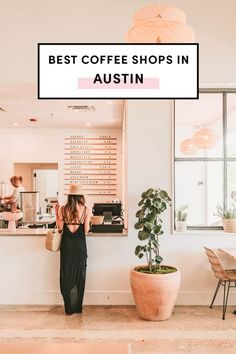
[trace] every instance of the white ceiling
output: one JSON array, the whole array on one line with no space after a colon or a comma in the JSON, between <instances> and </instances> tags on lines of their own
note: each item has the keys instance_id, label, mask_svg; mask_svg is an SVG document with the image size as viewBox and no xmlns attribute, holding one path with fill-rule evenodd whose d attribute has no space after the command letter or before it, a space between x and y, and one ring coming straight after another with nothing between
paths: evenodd
<instances>
[{"instance_id":1,"label":"white ceiling","mask_svg":"<svg viewBox=\"0 0 236 354\"><path fill-rule=\"evenodd\" d=\"M0 128L76 128L120 128L122 125L124 106L124 101L120 100L37 100L36 84L17 84L13 85L0 85L0 108L5 110L0 112ZM67 106L89 106L90 110L71 110ZM37 119L37 122L30 122L31 117Z\"/></svg>"}]
</instances>

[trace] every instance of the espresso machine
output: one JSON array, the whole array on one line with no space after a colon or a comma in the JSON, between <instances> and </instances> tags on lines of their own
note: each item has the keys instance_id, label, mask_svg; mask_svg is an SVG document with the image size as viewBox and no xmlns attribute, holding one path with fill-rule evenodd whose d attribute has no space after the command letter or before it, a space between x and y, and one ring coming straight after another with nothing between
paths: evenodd
<instances>
[{"instance_id":1,"label":"espresso machine","mask_svg":"<svg viewBox=\"0 0 236 354\"><path fill-rule=\"evenodd\" d=\"M94 203L93 210L92 210L94 217L97 216L103 216L103 222L100 224L92 224L91 227L91 231L95 233L122 233L124 226L122 203L118 202L112 202L110 203Z\"/></svg>"}]
</instances>

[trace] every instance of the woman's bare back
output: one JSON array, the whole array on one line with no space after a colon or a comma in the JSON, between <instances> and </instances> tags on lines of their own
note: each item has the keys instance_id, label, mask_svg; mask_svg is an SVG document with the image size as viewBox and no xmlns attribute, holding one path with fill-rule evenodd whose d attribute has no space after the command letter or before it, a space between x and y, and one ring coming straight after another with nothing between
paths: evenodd
<instances>
[{"instance_id":1,"label":"woman's bare back","mask_svg":"<svg viewBox=\"0 0 236 354\"><path fill-rule=\"evenodd\" d=\"M79 204L76 206L77 210L77 215L76 219L72 221L68 221L69 218L68 217L67 213L64 208L64 218L63 216L64 221L67 225L68 229L73 233L76 232L80 225L80 224L84 224L85 230L85 232L88 232L90 227L89 223L90 221L88 208L82 205Z\"/></svg>"}]
</instances>

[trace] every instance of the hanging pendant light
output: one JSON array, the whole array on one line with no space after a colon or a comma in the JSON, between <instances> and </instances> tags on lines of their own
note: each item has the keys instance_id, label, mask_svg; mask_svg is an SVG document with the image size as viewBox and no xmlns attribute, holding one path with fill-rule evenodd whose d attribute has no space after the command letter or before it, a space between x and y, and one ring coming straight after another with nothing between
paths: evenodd
<instances>
[{"instance_id":1,"label":"hanging pendant light","mask_svg":"<svg viewBox=\"0 0 236 354\"><path fill-rule=\"evenodd\" d=\"M198 150L195 144L194 145L194 140L191 138L187 139L185 139L180 145L180 150L184 155L195 156L197 154Z\"/></svg>"},{"instance_id":2,"label":"hanging pendant light","mask_svg":"<svg viewBox=\"0 0 236 354\"><path fill-rule=\"evenodd\" d=\"M177 22L186 23L186 17L185 13L181 10L177 8L170 6L150 5L149 5L137 11L134 16L134 23L137 24L141 21L146 21L158 19L164 19L169 21L173 21Z\"/></svg>"},{"instance_id":3,"label":"hanging pendant light","mask_svg":"<svg viewBox=\"0 0 236 354\"><path fill-rule=\"evenodd\" d=\"M191 27L186 24L186 17L185 13L181 10L170 6L150 5L141 9L137 11L134 17L134 24L132 28L128 31L127 38L127 42L132 43L176 43L180 42L182 43L195 42L195 36L193 31Z\"/></svg>"},{"instance_id":4,"label":"hanging pendant light","mask_svg":"<svg viewBox=\"0 0 236 354\"><path fill-rule=\"evenodd\" d=\"M217 145L218 141L218 137L216 133L213 129L205 128L203 128L194 133L193 137L193 141L195 146L200 149L209 149L213 148Z\"/></svg>"}]
</instances>

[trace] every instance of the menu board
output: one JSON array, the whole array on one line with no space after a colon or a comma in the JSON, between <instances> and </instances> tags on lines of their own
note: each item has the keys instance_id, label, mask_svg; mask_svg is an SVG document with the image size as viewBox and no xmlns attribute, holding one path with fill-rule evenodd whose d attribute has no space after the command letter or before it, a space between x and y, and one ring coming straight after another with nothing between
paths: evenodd
<instances>
[{"instance_id":1,"label":"menu board","mask_svg":"<svg viewBox=\"0 0 236 354\"><path fill-rule=\"evenodd\" d=\"M71 183L78 183L83 185L86 195L117 195L117 138L109 135L100 135L92 137L87 137L83 135L73 135L64 139L64 178L65 192Z\"/></svg>"}]
</instances>

